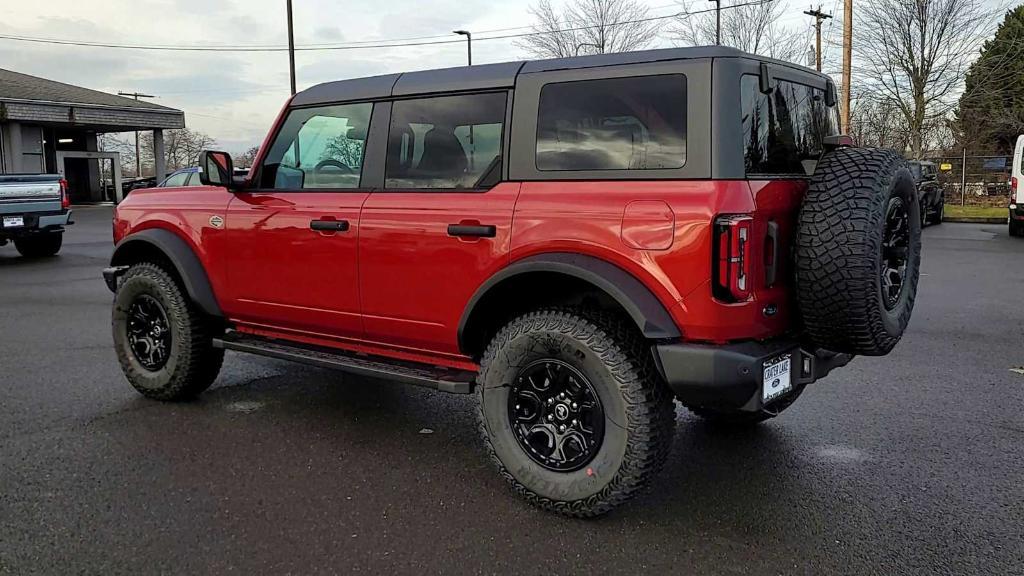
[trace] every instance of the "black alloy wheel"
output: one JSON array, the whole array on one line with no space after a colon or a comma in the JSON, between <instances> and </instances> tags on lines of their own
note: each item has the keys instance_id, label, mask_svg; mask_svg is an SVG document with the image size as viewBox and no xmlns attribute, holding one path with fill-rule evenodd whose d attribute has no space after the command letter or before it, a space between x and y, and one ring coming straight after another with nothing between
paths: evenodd
<instances>
[{"instance_id":1,"label":"black alloy wheel","mask_svg":"<svg viewBox=\"0 0 1024 576\"><path fill-rule=\"evenodd\" d=\"M131 304L128 311L127 336L131 351L142 367L151 372L156 372L166 365L170 354L172 333L166 312L158 301L151 296L142 293Z\"/></svg>"},{"instance_id":2,"label":"black alloy wheel","mask_svg":"<svg viewBox=\"0 0 1024 576\"><path fill-rule=\"evenodd\" d=\"M512 384L508 400L509 419L512 423L514 435L522 448L533 461L552 471L563 472L578 470L590 462L598 451L603 440L605 419L602 404L593 386L581 372L561 360L543 359L531 363L520 372Z\"/></svg>"},{"instance_id":3,"label":"black alloy wheel","mask_svg":"<svg viewBox=\"0 0 1024 576\"><path fill-rule=\"evenodd\" d=\"M887 310L893 310L899 303L906 277L908 257L908 250L910 243L910 230L909 213L903 200L898 197L891 197L886 211L884 235L882 245L881 281L883 301Z\"/></svg>"}]
</instances>

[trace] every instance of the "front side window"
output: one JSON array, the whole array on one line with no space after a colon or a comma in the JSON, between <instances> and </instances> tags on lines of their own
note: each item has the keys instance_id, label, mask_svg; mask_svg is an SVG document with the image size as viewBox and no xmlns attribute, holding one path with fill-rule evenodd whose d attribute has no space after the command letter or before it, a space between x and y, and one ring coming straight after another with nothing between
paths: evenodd
<instances>
[{"instance_id":1,"label":"front side window","mask_svg":"<svg viewBox=\"0 0 1024 576\"><path fill-rule=\"evenodd\" d=\"M684 165L686 156L686 77L682 75L657 75L545 84L540 93L537 134L536 167L542 171L637 170L677 169Z\"/></svg>"},{"instance_id":2,"label":"front side window","mask_svg":"<svg viewBox=\"0 0 1024 576\"><path fill-rule=\"evenodd\" d=\"M370 102L298 109L290 112L264 162L260 178L262 188L281 189L342 189L359 187L369 124L373 106Z\"/></svg>"},{"instance_id":3,"label":"front side window","mask_svg":"<svg viewBox=\"0 0 1024 576\"><path fill-rule=\"evenodd\" d=\"M189 172L179 172L174 174L173 174L165 180L161 187L178 187L185 186L186 181L189 175Z\"/></svg>"},{"instance_id":4,"label":"front side window","mask_svg":"<svg viewBox=\"0 0 1024 576\"><path fill-rule=\"evenodd\" d=\"M385 187L391 189L458 189L482 187L496 182L500 173L503 128L506 108L506 93L488 93L397 101L393 103L387 155Z\"/></svg>"},{"instance_id":5,"label":"front side window","mask_svg":"<svg viewBox=\"0 0 1024 576\"><path fill-rule=\"evenodd\" d=\"M741 81L743 116L745 166L747 174L784 175L809 175L823 152L825 137L839 133L835 111L825 104L825 90L782 80L777 81L774 89L769 95L760 92L758 76L744 75Z\"/></svg>"}]
</instances>

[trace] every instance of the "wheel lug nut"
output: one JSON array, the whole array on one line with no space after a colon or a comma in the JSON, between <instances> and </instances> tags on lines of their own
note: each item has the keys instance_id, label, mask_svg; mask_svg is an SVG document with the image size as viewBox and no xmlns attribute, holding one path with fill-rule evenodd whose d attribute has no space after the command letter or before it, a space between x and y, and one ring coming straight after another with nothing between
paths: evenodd
<instances>
[{"instance_id":1,"label":"wheel lug nut","mask_svg":"<svg viewBox=\"0 0 1024 576\"><path fill-rule=\"evenodd\" d=\"M560 431L563 432L566 430L566 426L565 425L561 425L559 428Z\"/></svg>"},{"instance_id":2,"label":"wheel lug nut","mask_svg":"<svg viewBox=\"0 0 1024 576\"><path fill-rule=\"evenodd\" d=\"M573 402L571 406L572 406L572 409L577 409L578 407L577 403Z\"/></svg>"},{"instance_id":3,"label":"wheel lug nut","mask_svg":"<svg viewBox=\"0 0 1024 576\"><path fill-rule=\"evenodd\" d=\"M551 421L554 419L554 416L550 414L547 417L548 420Z\"/></svg>"}]
</instances>

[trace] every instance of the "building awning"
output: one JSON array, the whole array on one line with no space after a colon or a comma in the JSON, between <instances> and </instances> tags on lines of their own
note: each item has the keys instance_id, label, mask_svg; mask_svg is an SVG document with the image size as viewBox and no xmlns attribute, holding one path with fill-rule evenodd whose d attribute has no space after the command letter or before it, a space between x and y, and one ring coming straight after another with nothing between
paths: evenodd
<instances>
[{"instance_id":1,"label":"building awning","mask_svg":"<svg viewBox=\"0 0 1024 576\"><path fill-rule=\"evenodd\" d=\"M159 129L177 129L185 127L184 115L182 111L149 102L136 100L7 70L0 69L0 121L13 121L38 124L73 126L97 132L114 132Z\"/></svg>"}]
</instances>

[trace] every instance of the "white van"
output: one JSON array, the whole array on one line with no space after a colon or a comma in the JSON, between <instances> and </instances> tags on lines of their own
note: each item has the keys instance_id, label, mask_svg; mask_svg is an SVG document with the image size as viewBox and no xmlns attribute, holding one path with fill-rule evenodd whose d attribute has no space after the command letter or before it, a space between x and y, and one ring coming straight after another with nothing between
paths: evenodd
<instances>
[{"instance_id":1,"label":"white van","mask_svg":"<svg viewBox=\"0 0 1024 576\"><path fill-rule=\"evenodd\" d=\"M1024 166L1024 135L1019 135L1015 146L1011 176L1011 194L1009 206L1009 232L1010 236L1024 237L1024 174L1022 170Z\"/></svg>"}]
</instances>

